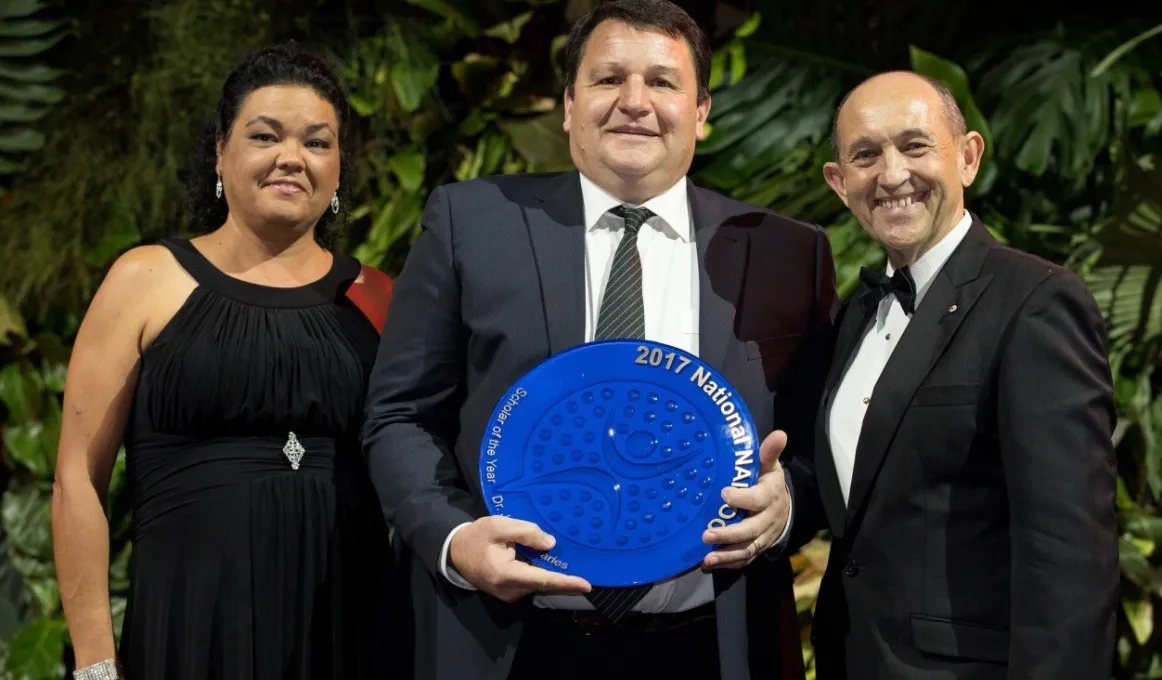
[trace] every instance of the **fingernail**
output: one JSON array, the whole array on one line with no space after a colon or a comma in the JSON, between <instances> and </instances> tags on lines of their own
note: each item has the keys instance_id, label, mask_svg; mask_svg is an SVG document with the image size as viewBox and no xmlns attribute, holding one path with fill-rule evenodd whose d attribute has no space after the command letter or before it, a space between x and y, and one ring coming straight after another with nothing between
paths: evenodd
<instances>
[{"instance_id":1,"label":"fingernail","mask_svg":"<svg viewBox=\"0 0 1162 680\"><path fill-rule=\"evenodd\" d=\"M555 545L555 537L551 536L552 535L547 535L547 544L548 544L546 549L552 549Z\"/></svg>"}]
</instances>

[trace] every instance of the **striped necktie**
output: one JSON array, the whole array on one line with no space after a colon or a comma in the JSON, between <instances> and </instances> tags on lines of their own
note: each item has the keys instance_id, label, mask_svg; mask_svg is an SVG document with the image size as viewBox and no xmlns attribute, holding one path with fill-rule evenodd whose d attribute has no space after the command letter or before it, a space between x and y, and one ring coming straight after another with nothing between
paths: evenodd
<instances>
[{"instance_id":1,"label":"striped necktie","mask_svg":"<svg viewBox=\"0 0 1162 680\"><path fill-rule=\"evenodd\" d=\"M624 220L625 230L614 256L611 270L602 299L594 340L615 339L645 339L644 305L642 287L642 267L637 245L637 239L640 228L654 213L645 208L635 208L622 205L608 211ZM651 585L627 587L593 587L586 597L596 608L614 623L631 610L651 589Z\"/></svg>"},{"instance_id":2,"label":"striped necktie","mask_svg":"<svg viewBox=\"0 0 1162 680\"><path fill-rule=\"evenodd\" d=\"M645 339L644 305L642 287L642 266L637 246L638 233L642 225L654 214L648 208L634 208L622 205L608 211L623 219L625 224L624 233L614 255L611 270L602 299L594 340L615 339Z\"/></svg>"}]
</instances>

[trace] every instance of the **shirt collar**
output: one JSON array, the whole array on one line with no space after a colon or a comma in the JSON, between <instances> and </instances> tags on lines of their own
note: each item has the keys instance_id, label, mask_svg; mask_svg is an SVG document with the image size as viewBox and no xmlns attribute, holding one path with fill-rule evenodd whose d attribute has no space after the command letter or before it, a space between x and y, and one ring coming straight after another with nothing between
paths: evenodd
<instances>
[{"instance_id":1,"label":"shirt collar","mask_svg":"<svg viewBox=\"0 0 1162 680\"><path fill-rule=\"evenodd\" d=\"M920 301L927 291L938 272L967 234L972 224L971 216L966 210L964 215L952 230L920 257L909 269L916 286L915 306L918 307ZM894 269L889 261L885 272L889 277L894 273Z\"/></svg>"},{"instance_id":2,"label":"shirt collar","mask_svg":"<svg viewBox=\"0 0 1162 680\"><path fill-rule=\"evenodd\" d=\"M646 223L685 242L690 242L693 236L688 199L686 177L682 178L665 192L648 200L640 206L633 206L649 208L659 219L652 218ZM584 175L579 173L583 199L586 231L591 231L603 225L621 225L621 219L608 222L603 220L609 210L624 203L615 198Z\"/></svg>"}]
</instances>

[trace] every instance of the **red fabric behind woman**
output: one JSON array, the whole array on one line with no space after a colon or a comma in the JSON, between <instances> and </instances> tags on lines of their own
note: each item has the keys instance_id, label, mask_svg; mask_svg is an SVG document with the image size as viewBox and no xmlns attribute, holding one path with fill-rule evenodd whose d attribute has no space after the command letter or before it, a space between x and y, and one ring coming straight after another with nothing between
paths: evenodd
<instances>
[{"instance_id":1,"label":"red fabric behind woman","mask_svg":"<svg viewBox=\"0 0 1162 680\"><path fill-rule=\"evenodd\" d=\"M365 265L361 269L361 274L348 289L347 296L364 314L380 333L382 332L393 291L393 280L378 269Z\"/></svg>"}]
</instances>

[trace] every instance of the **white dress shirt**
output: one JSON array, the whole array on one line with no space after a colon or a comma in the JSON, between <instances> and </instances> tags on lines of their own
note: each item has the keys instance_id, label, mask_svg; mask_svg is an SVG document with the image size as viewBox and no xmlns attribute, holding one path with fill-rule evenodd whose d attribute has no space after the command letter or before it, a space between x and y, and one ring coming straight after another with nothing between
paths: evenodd
<instances>
[{"instance_id":1,"label":"white dress shirt","mask_svg":"<svg viewBox=\"0 0 1162 680\"><path fill-rule=\"evenodd\" d=\"M639 230L637 244L642 263L642 278L646 339L671 345L697 356L699 349L699 284L697 251L687 193L687 182L684 177L671 188L642 205L655 213ZM607 212L622 203L579 173L584 207L585 251L585 342L593 341L606 283L610 275L614 253L624 233L624 220ZM650 613L683 611L712 601L714 596L711 574L696 570L657 584L632 610L638 612ZM536 606L564 609L592 610L593 606L584 595L550 595L535 597ZM471 585L447 563L448 549L452 538L462 525L451 532L443 547L439 563L440 572L457 586L472 589Z\"/></svg>"},{"instance_id":2,"label":"white dress shirt","mask_svg":"<svg viewBox=\"0 0 1162 680\"><path fill-rule=\"evenodd\" d=\"M881 300L873 323L869 324L846 372L839 383L829 409L828 420L828 433L834 462L845 503L848 501L857 445L872 392L895 347L905 331L910 320L895 295L889 294ZM914 308L918 309L933 280L949 257L967 234L971 225L971 217L967 212L951 231L908 268L916 285ZM886 272L890 277L894 271L889 261Z\"/></svg>"}]
</instances>

